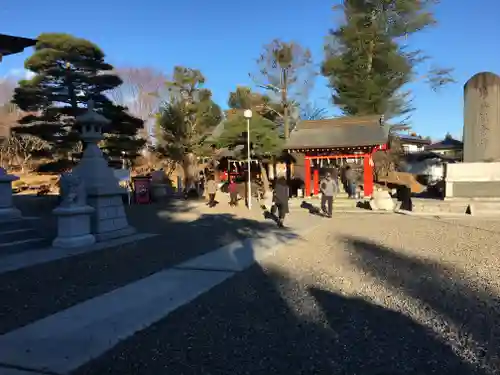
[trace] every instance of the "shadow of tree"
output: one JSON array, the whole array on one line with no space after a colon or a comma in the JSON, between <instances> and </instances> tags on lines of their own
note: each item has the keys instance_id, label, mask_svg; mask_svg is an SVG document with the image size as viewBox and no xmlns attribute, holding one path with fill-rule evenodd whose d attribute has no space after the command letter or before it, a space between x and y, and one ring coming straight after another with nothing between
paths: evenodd
<instances>
[{"instance_id":1,"label":"shadow of tree","mask_svg":"<svg viewBox=\"0 0 500 375\"><path fill-rule=\"evenodd\" d=\"M426 374L455 375L484 374L463 361L453 353L452 349L425 327L398 312L392 311L358 298L348 298L291 278L278 269L265 269L256 265L249 270L242 272L198 298L195 302L181 307L168 317L119 344L103 356L75 371L72 375L87 375L101 373L118 374L139 373L143 375L166 373L187 375L272 374L287 375L292 374L359 375Z\"/></svg>"},{"instance_id":2,"label":"shadow of tree","mask_svg":"<svg viewBox=\"0 0 500 375\"><path fill-rule=\"evenodd\" d=\"M396 289L424 304L426 310L435 312L454 326L458 333L449 333L447 328L439 327L437 320L431 323L440 334L447 337L467 360L478 363L492 373L500 373L500 329L498 324L500 320L500 299L496 292L450 267L429 260L413 258L373 242L354 237L346 237L345 240L352 251L352 261L365 272L384 282L388 286Z\"/></svg>"}]
</instances>

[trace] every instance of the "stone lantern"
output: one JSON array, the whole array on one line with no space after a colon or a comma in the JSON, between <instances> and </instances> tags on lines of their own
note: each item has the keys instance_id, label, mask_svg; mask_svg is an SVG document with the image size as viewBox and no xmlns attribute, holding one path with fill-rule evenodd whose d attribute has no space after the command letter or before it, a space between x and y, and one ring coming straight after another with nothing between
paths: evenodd
<instances>
[{"instance_id":1,"label":"stone lantern","mask_svg":"<svg viewBox=\"0 0 500 375\"><path fill-rule=\"evenodd\" d=\"M74 172L82 178L87 196L87 203L95 209L92 220L92 231L97 241L101 241L130 235L135 233L135 229L129 225L125 214L122 197L127 193L125 189L119 186L119 183L98 145L103 138L103 127L111 122L93 109L93 101L89 101L87 112L75 119L81 128L81 140L85 144L82 158L78 166L74 168Z\"/></svg>"}]
</instances>

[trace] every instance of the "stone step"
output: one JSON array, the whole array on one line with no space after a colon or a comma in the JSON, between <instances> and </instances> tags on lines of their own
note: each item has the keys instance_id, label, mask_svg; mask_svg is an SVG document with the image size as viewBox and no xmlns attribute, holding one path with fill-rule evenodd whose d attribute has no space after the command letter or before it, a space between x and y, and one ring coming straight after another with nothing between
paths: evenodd
<instances>
[{"instance_id":1,"label":"stone step","mask_svg":"<svg viewBox=\"0 0 500 375\"><path fill-rule=\"evenodd\" d=\"M468 208L468 214L475 216L500 216L500 202L491 201L485 202L478 201L474 201L469 203Z\"/></svg>"},{"instance_id":2,"label":"stone step","mask_svg":"<svg viewBox=\"0 0 500 375\"><path fill-rule=\"evenodd\" d=\"M454 203L436 200L432 200L412 200L413 204L413 211L419 213L444 213L465 214L467 208L467 204L462 203L458 202Z\"/></svg>"},{"instance_id":3,"label":"stone step","mask_svg":"<svg viewBox=\"0 0 500 375\"><path fill-rule=\"evenodd\" d=\"M45 248L50 246L51 242L47 239L39 237L27 239L8 242L0 243L0 254L3 255L30 250L40 249Z\"/></svg>"},{"instance_id":4,"label":"stone step","mask_svg":"<svg viewBox=\"0 0 500 375\"><path fill-rule=\"evenodd\" d=\"M11 230L30 228L34 228L33 227L38 218L21 218L17 219L5 221L0 222L0 231Z\"/></svg>"},{"instance_id":5,"label":"stone step","mask_svg":"<svg viewBox=\"0 0 500 375\"><path fill-rule=\"evenodd\" d=\"M37 232L31 228L20 228L18 229L8 229L6 230L0 229L0 244L5 243L27 239L35 238L39 237Z\"/></svg>"}]
</instances>

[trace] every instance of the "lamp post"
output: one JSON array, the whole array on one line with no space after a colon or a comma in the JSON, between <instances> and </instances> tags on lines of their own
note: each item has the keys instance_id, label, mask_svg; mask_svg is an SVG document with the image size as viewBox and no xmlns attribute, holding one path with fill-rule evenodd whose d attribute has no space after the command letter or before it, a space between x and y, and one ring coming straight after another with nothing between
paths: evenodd
<instances>
[{"instance_id":1,"label":"lamp post","mask_svg":"<svg viewBox=\"0 0 500 375\"><path fill-rule=\"evenodd\" d=\"M246 118L247 122L247 156L248 168L247 173L248 175L247 180L248 178L247 185L247 193L248 209L251 209L251 160L250 139L250 121L252 117L252 110L248 109L244 111L244 117Z\"/></svg>"}]
</instances>

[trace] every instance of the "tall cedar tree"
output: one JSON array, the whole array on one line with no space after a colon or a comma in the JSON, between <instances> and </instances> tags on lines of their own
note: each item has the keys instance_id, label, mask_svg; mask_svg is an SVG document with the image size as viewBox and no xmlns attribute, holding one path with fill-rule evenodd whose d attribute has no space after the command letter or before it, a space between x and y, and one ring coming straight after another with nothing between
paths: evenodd
<instances>
[{"instance_id":1,"label":"tall cedar tree","mask_svg":"<svg viewBox=\"0 0 500 375\"><path fill-rule=\"evenodd\" d=\"M313 85L316 74L313 64L310 49L302 47L298 42L286 42L276 39L265 45L259 57L256 61L257 65L257 74L249 74L257 85L263 88L271 91L278 95L281 106L281 110L277 119L279 123L283 125L285 137L288 137L290 131L293 127L290 120L297 120L292 118L294 113L299 114L294 109L305 103L309 92Z\"/></svg>"},{"instance_id":2,"label":"tall cedar tree","mask_svg":"<svg viewBox=\"0 0 500 375\"><path fill-rule=\"evenodd\" d=\"M133 159L145 142L135 137L143 125L143 121L127 113L126 108L113 103L106 94L122 84L122 80L116 75L112 73L113 67L104 61L105 56L99 47L89 41L66 34L58 33L48 33L39 35L34 54L25 61L25 68L36 74L32 79L20 81L14 95L13 101L21 110L31 113L19 121L20 126L15 129L17 133L31 134L47 142L52 146L53 154L57 159L63 159L76 150L79 143L78 130L75 123L75 117L82 113L88 101L93 99L96 111L112 121L105 130L104 150L112 157L119 157L123 150Z\"/></svg>"},{"instance_id":3,"label":"tall cedar tree","mask_svg":"<svg viewBox=\"0 0 500 375\"><path fill-rule=\"evenodd\" d=\"M188 187L197 180L198 176L196 168L197 164L197 156L204 154L205 140L220 122L223 116L220 108L212 99L211 91L204 88L205 78L199 70L177 66L174 70L171 79L167 80L166 85L169 92L169 98L160 111L157 118L157 146L160 153L181 164L184 172L184 186Z\"/></svg>"},{"instance_id":4,"label":"tall cedar tree","mask_svg":"<svg viewBox=\"0 0 500 375\"><path fill-rule=\"evenodd\" d=\"M273 121L276 116L275 111L270 109L276 106L269 97L252 92L248 87L237 87L236 91L230 93L228 101L229 109L226 113L226 119L224 123L224 129L217 142L219 147L233 147L239 145L245 145L244 154L246 156L246 142L247 122L243 115L244 109L251 109L253 113L251 124L250 138L253 152L258 156L280 153L283 145L283 139L276 125Z\"/></svg>"},{"instance_id":5,"label":"tall cedar tree","mask_svg":"<svg viewBox=\"0 0 500 375\"><path fill-rule=\"evenodd\" d=\"M384 115L388 118L409 115L413 109L411 105L411 92L401 90L408 83L423 78L435 89L452 81L449 69L432 69L421 77L417 77L417 67L428 58L418 50L411 51L408 47L408 37L437 23L428 7L437 0L344 0L342 5L333 8L343 11L344 24L337 29L330 31L330 36L325 47L326 56L322 66L322 74L328 78L332 93L333 102L347 115L369 115L373 114Z\"/></svg>"}]
</instances>

